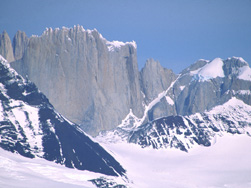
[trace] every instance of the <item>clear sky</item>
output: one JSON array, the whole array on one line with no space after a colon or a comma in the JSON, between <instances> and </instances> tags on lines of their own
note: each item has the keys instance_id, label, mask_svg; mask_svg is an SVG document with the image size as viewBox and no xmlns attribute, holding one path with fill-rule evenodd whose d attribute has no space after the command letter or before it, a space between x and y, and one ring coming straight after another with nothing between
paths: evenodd
<instances>
[{"instance_id":1,"label":"clear sky","mask_svg":"<svg viewBox=\"0 0 251 188\"><path fill-rule=\"evenodd\" d=\"M92 29L96 28L107 40L132 41L136 41L138 48L138 60L139 68L143 67L145 62L149 57L159 61L164 67L169 68L177 73L185 68L199 59L206 59L211 60L217 57L225 58L235 56L242 56L247 62L251 63L251 0L21 0L0 0L0 32L6 30L12 39L17 30L25 31L28 36L34 35L41 35L46 27L59 28L63 26L72 27L77 24L81 25L86 29Z\"/></svg>"}]
</instances>

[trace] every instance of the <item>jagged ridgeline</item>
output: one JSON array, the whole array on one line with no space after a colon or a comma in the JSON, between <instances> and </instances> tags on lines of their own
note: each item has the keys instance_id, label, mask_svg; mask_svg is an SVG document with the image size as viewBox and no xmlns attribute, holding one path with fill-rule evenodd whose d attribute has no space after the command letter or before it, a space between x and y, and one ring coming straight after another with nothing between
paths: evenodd
<instances>
[{"instance_id":1,"label":"jagged ridgeline","mask_svg":"<svg viewBox=\"0 0 251 188\"><path fill-rule=\"evenodd\" d=\"M23 156L31 158L38 157L64 165L67 167L83 170L87 170L115 176L124 175L125 171L121 165L107 152L98 144L92 141L77 125L70 122L61 115L57 113L44 94L42 94L32 82L25 80L13 70L5 60L0 55L0 147L6 150L17 153Z\"/></svg>"},{"instance_id":2,"label":"jagged ridgeline","mask_svg":"<svg viewBox=\"0 0 251 188\"><path fill-rule=\"evenodd\" d=\"M243 76L250 70L249 65L241 58L234 57L224 60L217 58L212 61L200 60L177 75L170 70L163 68L159 62L149 59L141 71L138 70L137 57L137 51L135 42L121 42L117 41L109 42L96 30L86 30L81 26L74 26L73 28L51 29L46 29L41 36L33 36L28 38L24 32L17 31L12 44L6 31L1 35L0 52L10 63L17 72L24 76L28 76L48 98L57 110L70 120L80 125L82 129L93 135L97 135L99 131L112 129L120 124L130 111L139 118L144 118L143 124L158 118L173 115L189 115L211 109L216 106L224 103L234 96L247 104L251 105L250 90L251 78Z\"/></svg>"},{"instance_id":3,"label":"jagged ridgeline","mask_svg":"<svg viewBox=\"0 0 251 188\"><path fill-rule=\"evenodd\" d=\"M86 30L81 26L74 26L74 28L48 29L40 36L33 36L29 38L24 33L19 31L14 37L12 46L6 32L2 34L3 41L7 41L0 48L6 50L2 54L10 62L12 67L21 75L26 76L37 85L40 90L48 97L50 101L58 111L75 123L80 124L83 129L91 134L95 134L101 130L105 130L110 129L118 125L131 109L140 117L142 114L142 97L140 90L139 77L136 52L136 46L135 42L124 43L116 41L110 42L105 39L95 30ZM12 57L8 54L13 50Z\"/></svg>"}]
</instances>

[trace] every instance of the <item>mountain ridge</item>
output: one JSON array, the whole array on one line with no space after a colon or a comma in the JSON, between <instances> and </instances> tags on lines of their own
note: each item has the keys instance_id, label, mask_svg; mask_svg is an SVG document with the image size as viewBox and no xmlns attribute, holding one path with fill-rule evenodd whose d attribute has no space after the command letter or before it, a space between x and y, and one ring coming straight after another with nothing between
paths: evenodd
<instances>
[{"instance_id":1,"label":"mountain ridge","mask_svg":"<svg viewBox=\"0 0 251 188\"><path fill-rule=\"evenodd\" d=\"M90 134L94 134L101 130L113 128L126 114L131 107L137 115L142 113L140 88L138 68L136 56L137 51L135 42L128 42L124 43L116 41L109 42L96 30L84 30L82 26L74 26L73 28L51 29L46 29L41 36L33 36L29 38L27 44L23 50L23 57L17 61L9 63L15 70L25 77L27 75L50 100L57 110L70 120L80 125L86 131ZM42 81L45 77L47 82ZM15 40L22 41L20 38ZM120 108L123 104L124 108Z\"/></svg>"},{"instance_id":2,"label":"mountain ridge","mask_svg":"<svg viewBox=\"0 0 251 188\"><path fill-rule=\"evenodd\" d=\"M82 129L95 137L100 131L111 130L117 127L131 110L139 118L144 116L145 109L159 94L163 95L173 82L180 76L173 86L169 90L146 114L145 123L160 117L175 115L187 115L207 110L230 99L233 95L250 105L251 98L247 91L251 89L250 84L250 69L248 63L241 58L234 57L223 60L219 58L211 61L201 59L177 75L170 70L162 67L159 62L152 59L148 59L144 67L139 71L137 61L137 47L135 42L130 42L108 41L96 30L86 30L80 25L69 28L57 29L47 28L41 36L33 36L28 39L24 32L17 32L13 41L13 49L15 52L16 61L10 63L12 67L24 76L28 76L49 99L56 109L66 117L72 121L80 125ZM216 64L220 72L218 76L214 70Z\"/></svg>"},{"instance_id":3,"label":"mountain ridge","mask_svg":"<svg viewBox=\"0 0 251 188\"><path fill-rule=\"evenodd\" d=\"M187 116L173 116L161 117L152 121L148 122L137 127L138 126L133 125L139 121L133 114L129 114L122 124L114 130L112 131L101 132L99 136L96 138L99 142L110 143L118 143L122 142L129 143L133 143L139 145L143 148L148 147L155 149L159 149L163 148L166 149L175 148L187 152L191 149L199 145L208 147L215 143L216 135L221 137L227 134L246 134L251 137L251 106L246 104L242 101L234 97L222 105L216 106L212 110L201 113L197 113Z\"/></svg>"}]
</instances>

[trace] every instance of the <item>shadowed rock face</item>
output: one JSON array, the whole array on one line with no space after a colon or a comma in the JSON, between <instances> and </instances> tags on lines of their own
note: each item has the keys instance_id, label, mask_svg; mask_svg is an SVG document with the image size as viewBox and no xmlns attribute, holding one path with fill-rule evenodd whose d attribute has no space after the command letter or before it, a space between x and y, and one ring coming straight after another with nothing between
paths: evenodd
<instances>
[{"instance_id":1,"label":"shadowed rock face","mask_svg":"<svg viewBox=\"0 0 251 188\"><path fill-rule=\"evenodd\" d=\"M84 130L93 135L102 130L106 130L111 129L118 125L131 109L139 116L142 116L142 96L140 90L139 75L137 61L137 51L134 43L109 42L105 39L95 30L85 30L80 26L76 26L71 29L66 28L60 29L48 29L39 37L32 37L28 39L24 33L18 32L13 41L15 56L18 61L11 63L12 67L23 76L28 76L49 99L58 111L74 122L80 124Z\"/></svg>"}]
</instances>

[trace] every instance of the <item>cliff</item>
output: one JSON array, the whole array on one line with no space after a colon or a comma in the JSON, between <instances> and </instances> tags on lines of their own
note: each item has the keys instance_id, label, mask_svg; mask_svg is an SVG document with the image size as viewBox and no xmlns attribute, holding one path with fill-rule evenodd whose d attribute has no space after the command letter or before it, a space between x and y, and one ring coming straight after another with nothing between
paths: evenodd
<instances>
[{"instance_id":1,"label":"cliff","mask_svg":"<svg viewBox=\"0 0 251 188\"><path fill-rule=\"evenodd\" d=\"M137 51L135 42L122 43L117 41L109 42L98 33L97 30L86 30L81 26L74 26L74 28L48 29L40 36L33 36L27 39L26 34L18 32L14 38L13 45L16 61L11 63L12 67L23 76L28 76L49 99L57 110L72 121L80 125L84 130L93 135L102 130L106 130L111 129L118 125L131 109L140 117L142 114L142 97L140 89L139 75L137 61Z\"/></svg>"}]
</instances>

